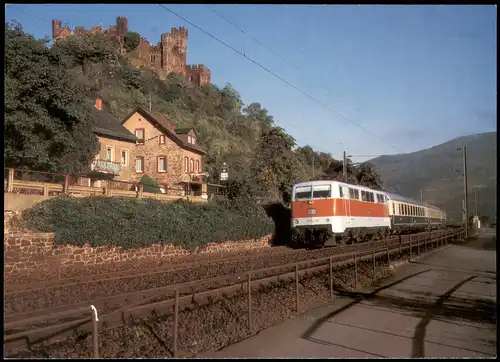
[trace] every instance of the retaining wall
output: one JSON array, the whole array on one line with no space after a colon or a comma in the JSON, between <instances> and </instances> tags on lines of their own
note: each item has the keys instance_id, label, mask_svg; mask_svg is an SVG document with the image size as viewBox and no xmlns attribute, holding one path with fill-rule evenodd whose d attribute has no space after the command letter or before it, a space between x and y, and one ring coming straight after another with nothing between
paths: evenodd
<instances>
[{"instance_id":1,"label":"retaining wall","mask_svg":"<svg viewBox=\"0 0 500 362\"><path fill-rule=\"evenodd\" d=\"M262 249L271 246L271 235L256 239L219 243L209 243L193 253L176 246L165 244L157 244L146 248L130 249L123 249L119 247L96 247L86 246L80 247L68 245L54 245L54 233L4 233L4 274L12 274L22 272L30 273L38 270L50 268L76 268L113 263L119 264L148 259L153 262L163 259L193 254L205 254L217 252L227 252Z\"/></svg>"}]
</instances>

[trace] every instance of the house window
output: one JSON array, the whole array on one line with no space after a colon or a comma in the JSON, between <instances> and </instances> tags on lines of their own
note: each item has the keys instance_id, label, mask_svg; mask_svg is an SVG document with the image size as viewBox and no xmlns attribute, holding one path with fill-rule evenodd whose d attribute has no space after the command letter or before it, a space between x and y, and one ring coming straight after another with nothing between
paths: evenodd
<instances>
[{"instance_id":1,"label":"house window","mask_svg":"<svg viewBox=\"0 0 500 362\"><path fill-rule=\"evenodd\" d=\"M200 169L200 161L198 160L196 160L196 172L200 173L201 172Z\"/></svg>"},{"instance_id":2,"label":"house window","mask_svg":"<svg viewBox=\"0 0 500 362\"><path fill-rule=\"evenodd\" d=\"M158 168L158 172L166 172L167 170L167 158L164 156L160 156L162 157L158 157L158 162L157 160Z\"/></svg>"},{"instance_id":3,"label":"house window","mask_svg":"<svg viewBox=\"0 0 500 362\"><path fill-rule=\"evenodd\" d=\"M114 159L114 148L110 146L107 146L106 149L106 160L109 161L113 161Z\"/></svg>"},{"instance_id":4,"label":"house window","mask_svg":"<svg viewBox=\"0 0 500 362\"><path fill-rule=\"evenodd\" d=\"M187 173L189 172L189 162L188 157L184 157L184 172Z\"/></svg>"},{"instance_id":5,"label":"house window","mask_svg":"<svg viewBox=\"0 0 500 362\"><path fill-rule=\"evenodd\" d=\"M190 172L193 173L194 171L194 160L192 159L190 159Z\"/></svg>"},{"instance_id":6,"label":"house window","mask_svg":"<svg viewBox=\"0 0 500 362\"><path fill-rule=\"evenodd\" d=\"M122 149L121 152L121 165L123 166L127 166L128 164L128 150Z\"/></svg>"},{"instance_id":7,"label":"house window","mask_svg":"<svg viewBox=\"0 0 500 362\"><path fill-rule=\"evenodd\" d=\"M135 131L134 133L137 139L138 139L137 143L140 144L144 144L145 140L145 130L143 129L135 129Z\"/></svg>"},{"instance_id":8,"label":"house window","mask_svg":"<svg viewBox=\"0 0 500 362\"><path fill-rule=\"evenodd\" d=\"M166 142L165 137L164 135L160 135L159 138L159 144L165 144Z\"/></svg>"},{"instance_id":9,"label":"house window","mask_svg":"<svg viewBox=\"0 0 500 362\"><path fill-rule=\"evenodd\" d=\"M192 143L192 138L189 134L188 137L188 143L192 144L190 143Z\"/></svg>"},{"instance_id":10,"label":"house window","mask_svg":"<svg viewBox=\"0 0 500 362\"><path fill-rule=\"evenodd\" d=\"M140 156L138 157L136 157L136 173L140 173L144 172L144 158Z\"/></svg>"},{"instance_id":11,"label":"house window","mask_svg":"<svg viewBox=\"0 0 500 362\"><path fill-rule=\"evenodd\" d=\"M192 144L196 144L196 139L194 136L191 138Z\"/></svg>"}]
</instances>

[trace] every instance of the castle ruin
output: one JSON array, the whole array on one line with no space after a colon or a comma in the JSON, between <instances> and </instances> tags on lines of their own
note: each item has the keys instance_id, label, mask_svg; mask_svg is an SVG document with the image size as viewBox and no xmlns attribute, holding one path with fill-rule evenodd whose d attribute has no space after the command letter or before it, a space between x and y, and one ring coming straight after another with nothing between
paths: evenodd
<instances>
[{"instance_id":1,"label":"castle ruin","mask_svg":"<svg viewBox=\"0 0 500 362\"><path fill-rule=\"evenodd\" d=\"M188 31L184 27L172 28L170 33L163 33L157 45L150 44L145 38L141 37L140 42L137 48L129 54L125 51L124 42L125 37L128 32L128 19L125 17L116 17L116 24L103 31L102 26L93 26L88 30L82 27L76 27L73 31L67 26L62 26L60 20L52 20L52 33L53 41L56 42L71 35L81 35L89 33L102 33L112 38L118 47L120 52L128 57L133 65L138 66L143 66L151 69L156 72L161 79L165 79L168 74L173 72L181 74L194 84L200 86L211 83L211 73L209 69L202 64L196 65L187 65L186 60Z\"/></svg>"}]
</instances>

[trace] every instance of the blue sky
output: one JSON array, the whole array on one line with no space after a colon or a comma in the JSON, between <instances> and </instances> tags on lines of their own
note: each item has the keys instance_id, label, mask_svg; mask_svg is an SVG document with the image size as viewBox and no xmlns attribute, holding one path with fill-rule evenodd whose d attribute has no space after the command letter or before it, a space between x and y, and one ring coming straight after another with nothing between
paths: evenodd
<instances>
[{"instance_id":1,"label":"blue sky","mask_svg":"<svg viewBox=\"0 0 500 362\"><path fill-rule=\"evenodd\" d=\"M245 103L259 102L273 115L278 124L296 138L299 145L309 144L318 150L339 156L343 146L349 154L357 156L403 153L421 150L460 136L496 130L496 8L492 6L405 6L259 5L167 5L172 10L237 49L359 126L354 125L332 111L312 100L156 4L136 5L81 4L69 5L49 4L31 5L6 5L6 20L18 20L27 32L42 37L51 33L51 20L55 18L68 23L70 27L100 25L106 28L114 24L116 16L127 16L130 30L136 31L154 43L174 26L185 26L189 31L187 59L189 64L204 64L212 70L212 82L220 86L230 83L241 95ZM287 64L214 13L210 6L293 65ZM372 157L356 157L357 162Z\"/></svg>"}]
</instances>

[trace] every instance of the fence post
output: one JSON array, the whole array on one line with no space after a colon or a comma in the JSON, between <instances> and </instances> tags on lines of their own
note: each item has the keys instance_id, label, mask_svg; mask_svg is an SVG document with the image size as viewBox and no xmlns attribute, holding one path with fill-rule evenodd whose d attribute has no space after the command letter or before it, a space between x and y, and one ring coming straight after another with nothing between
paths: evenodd
<instances>
[{"instance_id":1,"label":"fence post","mask_svg":"<svg viewBox=\"0 0 500 362\"><path fill-rule=\"evenodd\" d=\"M143 184L139 184L139 189L138 198L141 199L142 199L143 195Z\"/></svg>"},{"instance_id":2,"label":"fence post","mask_svg":"<svg viewBox=\"0 0 500 362\"><path fill-rule=\"evenodd\" d=\"M427 252L427 241L428 243L427 237L424 237L424 251ZM429 237L432 241L432 232L429 233Z\"/></svg>"},{"instance_id":3,"label":"fence post","mask_svg":"<svg viewBox=\"0 0 500 362\"><path fill-rule=\"evenodd\" d=\"M375 254L375 250L372 251L372 255L373 271L373 277L375 280L376 272L376 263Z\"/></svg>"},{"instance_id":4,"label":"fence post","mask_svg":"<svg viewBox=\"0 0 500 362\"><path fill-rule=\"evenodd\" d=\"M399 242L399 252L401 256L402 253L402 243L401 236L400 234L398 238Z\"/></svg>"},{"instance_id":5,"label":"fence post","mask_svg":"<svg viewBox=\"0 0 500 362\"><path fill-rule=\"evenodd\" d=\"M176 358L177 356L178 333L178 329L179 309L179 291L177 288L175 291L174 317L174 321L173 342L173 357Z\"/></svg>"},{"instance_id":6,"label":"fence post","mask_svg":"<svg viewBox=\"0 0 500 362\"><path fill-rule=\"evenodd\" d=\"M417 255L420 255L420 234L417 234Z\"/></svg>"},{"instance_id":7,"label":"fence post","mask_svg":"<svg viewBox=\"0 0 500 362\"><path fill-rule=\"evenodd\" d=\"M390 264L390 254L388 246L386 249L387 256L387 260L389 266Z\"/></svg>"},{"instance_id":8,"label":"fence post","mask_svg":"<svg viewBox=\"0 0 500 362\"><path fill-rule=\"evenodd\" d=\"M13 168L9 168L8 171L8 178L7 191L8 193L12 193L14 188L14 184L13 186L14 180L14 170Z\"/></svg>"},{"instance_id":9,"label":"fence post","mask_svg":"<svg viewBox=\"0 0 500 362\"><path fill-rule=\"evenodd\" d=\"M69 190L70 182L71 178L70 175L65 175L63 191L64 194L69 194Z\"/></svg>"},{"instance_id":10,"label":"fence post","mask_svg":"<svg viewBox=\"0 0 500 362\"><path fill-rule=\"evenodd\" d=\"M252 329L252 305L251 286L251 274L249 271L248 276L248 288L247 286L248 292L248 328L251 333Z\"/></svg>"},{"instance_id":11,"label":"fence post","mask_svg":"<svg viewBox=\"0 0 500 362\"><path fill-rule=\"evenodd\" d=\"M93 358L99 358L99 353L98 349L99 347L98 340L99 326L99 322L97 310L94 305L91 305L92 313L92 342L93 354Z\"/></svg>"},{"instance_id":12,"label":"fence post","mask_svg":"<svg viewBox=\"0 0 500 362\"><path fill-rule=\"evenodd\" d=\"M332 300L333 298L333 266L332 257L329 258L330 278L330 296Z\"/></svg>"},{"instance_id":13,"label":"fence post","mask_svg":"<svg viewBox=\"0 0 500 362\"><path fill-rule=\"evenodd\" d=\"M356 253L354 253L354 264L355 278L354 289L357 289L358 278L357 267L357 262Z\"/></svg>"},{"instance_id":14,"label":"fence post","mask_svg":"<svg viewBox=\"0 0 500 362\"><path fill-rule=\"evenodd\" d=\"M49 195L49 187L48 185L44 183L43 186L43 195L44 197L48 197Z\"/></svg>"},{"instance_id":15,"label":"fence post","mask_svg":"<svg viewBox=\"0 0 500 362\"><path fill-rule=\"evenodd\" d=\"M296 311L299 312L299 275L298 271L299 271L298 267L298 263L296 263L295 266L295 273L296 291Z\"/></svg>"}]
</instances>

